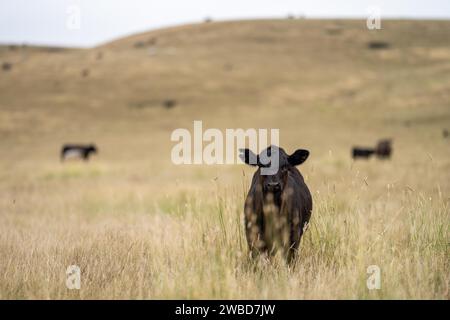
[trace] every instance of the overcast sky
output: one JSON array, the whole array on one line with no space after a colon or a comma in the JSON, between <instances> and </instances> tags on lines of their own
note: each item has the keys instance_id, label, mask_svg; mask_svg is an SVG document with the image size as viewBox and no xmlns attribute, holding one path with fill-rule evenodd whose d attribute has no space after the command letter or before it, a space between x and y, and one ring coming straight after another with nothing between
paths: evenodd
<instances>
[{"instance_id":1,"label":"overcast sky","mask_svg":"<svg viewBox=\"0 0 450 320\"><path fill-rule=\"evenodd\" d=\"M367 18L371 7L379 7L382 18L450 19L450 0L327 0L304 1L300 0L165 0L158 1L151 0L0 0L0 43L19 43L73 46L93 46L129 34L161 27L202 21L206 16L217 20L251 18L268 18L285 17L289 14L302 15L310 18L329 17L346 18Z\"/></svg>"}]
</instances>

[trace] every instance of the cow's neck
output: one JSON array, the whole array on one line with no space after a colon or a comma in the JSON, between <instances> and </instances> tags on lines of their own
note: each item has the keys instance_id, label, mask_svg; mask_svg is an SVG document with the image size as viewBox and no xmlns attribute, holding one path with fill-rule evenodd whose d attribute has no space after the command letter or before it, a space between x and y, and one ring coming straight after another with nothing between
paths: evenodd
<instances>
[{"instance_id":1,"label":"cow's neck","mask_svg":"<svg viewBox=\"0 0 450 320\"><path fill-rule=\"evenodd\" d=\"M272 193L264 194L263 197L263 204L266 205L273 205L277 207L278 211L280 211L282 204L282 194L281 192L279 193Z\"/></svg>"}]
</instances>

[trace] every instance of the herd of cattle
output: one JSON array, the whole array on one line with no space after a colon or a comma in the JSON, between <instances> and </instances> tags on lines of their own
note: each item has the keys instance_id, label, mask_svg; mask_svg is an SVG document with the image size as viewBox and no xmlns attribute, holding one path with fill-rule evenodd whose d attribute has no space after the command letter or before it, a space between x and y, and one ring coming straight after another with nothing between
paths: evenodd
<instances>
[{"instance_id":1,"label":"herd of cattle","mask_svg":"<svg viewBox=\"0 0 450 320\"><path fill-rule=\"evenodd\" d=\"M311 194L301 173L296 167L306 161L309 156L309 151L300 148L290 155L283 149L276 146L270 146L257 156L250 149L241 149L240 157L243 162L256 168L244 205L244 213L245 231L249 252L253 258L261 255L269 257L279 252L290 265L295 262L301 238L307 227L311 217L313 204ZM366 159L373 155L383 159L389 159L392 154L392 140L388 139L379 140L374 148L362 147L353 147L352 152L353 159L361 158ZM61 161L71 158L80 158L86 161L89 160L90 155L99 152L94 144L83 145L65 144L61 151ZM271 168L271 162L261 161L262 156L266 159L273 160L272 154L278 157L278 168L272 172L262 171L266 168ZM444 131L444 137L448 137L448 132Z\"/></svg>"},{"instance_id":2,"label":"herd of cattle","mask_svg":"<svg viewBox=\"0 0 450 320\"><path fill-rule=\"evenodd\" d=\"M352 155L353 159L362 158L368 158L374 154L383 159L390 158L392 153L392 140L388 139L384 139L379 141L375 148L365 147L353 147L352 151ZM61 150L60 157L61 161L63 161L72 158L76 158L88 161L91 154L95 154L99 152L96 145L91 143L86 145L80 144L64 144ZM167 103L172 107L176 102L171 101Z\"/></svg>"}]
</instances>

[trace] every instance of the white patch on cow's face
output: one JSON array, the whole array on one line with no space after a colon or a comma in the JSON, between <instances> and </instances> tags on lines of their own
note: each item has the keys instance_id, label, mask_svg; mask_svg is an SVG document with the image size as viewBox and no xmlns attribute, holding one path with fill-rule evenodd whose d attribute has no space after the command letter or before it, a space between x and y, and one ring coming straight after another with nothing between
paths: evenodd
<instances>
[{"instance_id":1,"label":"white patch on cow's face","mask_svg":"<svg viewBox=\"0 0 450 320\"><path fill-rule=\"evenodd\" d=\"M83 152L81 150L77 149L72 149L74 150L69 150L64 153L64 159L77 158L79 158L83 157Z\"/></svg>"}]
</instances>

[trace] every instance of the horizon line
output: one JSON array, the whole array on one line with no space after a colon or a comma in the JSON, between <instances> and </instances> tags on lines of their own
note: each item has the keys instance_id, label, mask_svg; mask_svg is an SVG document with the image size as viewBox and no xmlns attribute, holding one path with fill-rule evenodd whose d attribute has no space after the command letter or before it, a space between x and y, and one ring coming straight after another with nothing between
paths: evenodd
<instances>
[{"instance_id":1,"label":"horizon line","mask_svg":"<svg viewBox=\"0 0 450 320\"><path fill-rule=\"evenodd\" d=\"M91 45L68 45L56 42L55 43L47 42L11 41L0 41L0 47L5 46L28 46L40 48L71 49L79 49L83 50L94 49L122 39L141 34L185 26L190 26L204 24L206 20L197 20L195 21L187 22L176 24L172 24L162 25L146 29L142 29L124 33L96 43ZM355 21L368 19L364 16L307 16L299 14L291 14L295 18L292 20L327 20L331 21L336 20L346 20ZM238 22L265 21L272 20L287 20L287 17L276 17L242 18L218 19L216 20L211 16L204 17L212 20L209 24L217 23ZM391 16L381 19L385 21L432 21L441 22L450 21L450 15L448 18L438 17L420 17L398 16Z\"/></svg>"}]
</instances>

